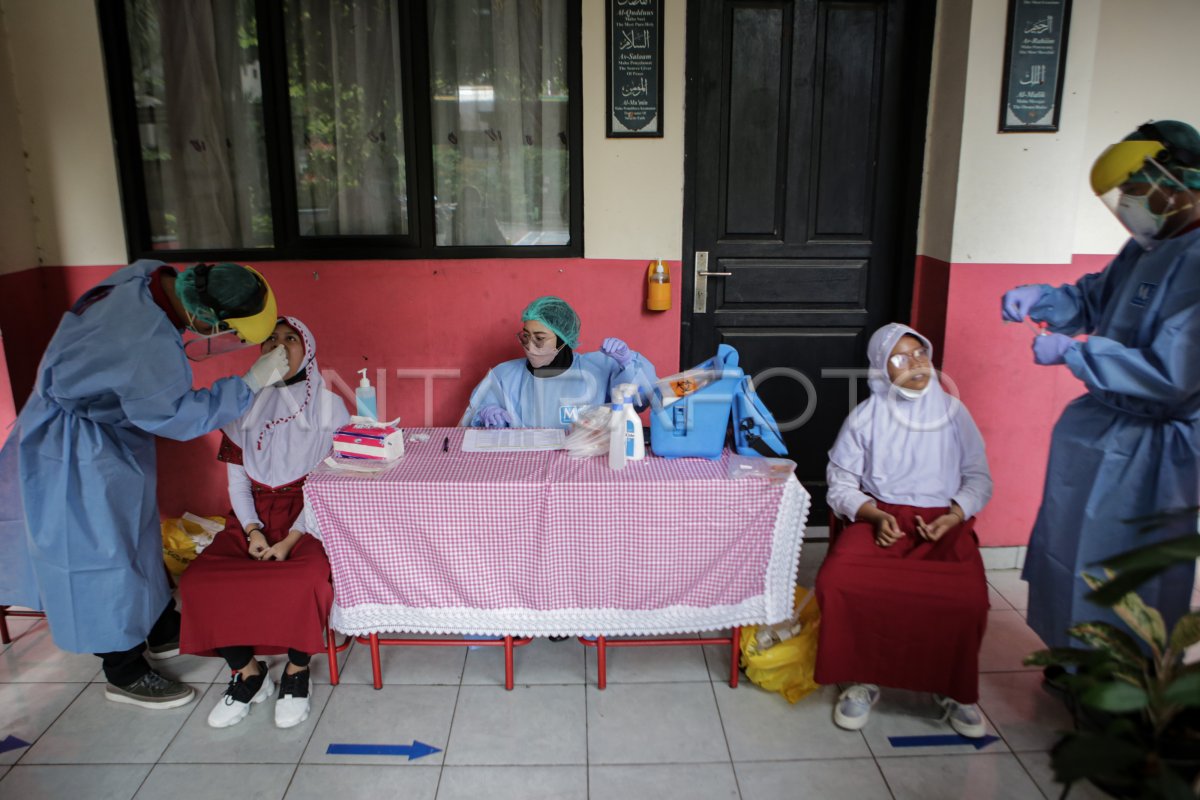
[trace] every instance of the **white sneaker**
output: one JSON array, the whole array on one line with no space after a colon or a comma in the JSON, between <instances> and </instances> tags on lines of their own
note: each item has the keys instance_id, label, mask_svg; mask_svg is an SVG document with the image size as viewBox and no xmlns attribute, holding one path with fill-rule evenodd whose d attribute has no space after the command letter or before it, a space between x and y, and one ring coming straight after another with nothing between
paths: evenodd
<instances>
[{"instance_id":1,"label":"white sneaker","mask_svg":"<svg viewBox=\"0 0 1200 800\"><path fill-rule=\"evenodd\" d=\"M864 727L868 721L871 709L880 697L879 687L873 684L853 684L839 695L838 703L835 707L833 717L835 724L841 728L848 730L858 730Z\"/></svg>"},{"instance_id":2,"label":"white sneaker","mask_svg":"<svg viewBox=\"0 0 1200 800\"><path fill-rule=\"evenodd\" d=\"M210 727L223 728L235 725L247 716L251 704L264 702L273 693L274 685L267 671L267 665L259 660L260 675L244 680L240 672L234 672L226 690L208 716L207 722Z\"/></svg>"},{"instance_id":3,"label":"white sneaker","mask_svg":"<svg viewBox=\"0 0 1200 800\"><path fill-rule=\"evenodd\" d=\"M281 677L279 694L275 704L274 717L276 728L289 728L297 725L306 720L310 712L309 685L309 669L290 675L285 671Z\"/></svg>"},{"instance_id":4,"label":"white sneaker","mask_svg":"<svg viewBox=\"0 0 1200 800\"><path fill-rule=\"evenodd\" d=\"M985 736L986 729L981 712L976 704L961 704L951 698L935 694L935 698L945 711L943 719L948 721L952 728L961 735L968 738L981 738Z\"/></svg>"}]
</instances>

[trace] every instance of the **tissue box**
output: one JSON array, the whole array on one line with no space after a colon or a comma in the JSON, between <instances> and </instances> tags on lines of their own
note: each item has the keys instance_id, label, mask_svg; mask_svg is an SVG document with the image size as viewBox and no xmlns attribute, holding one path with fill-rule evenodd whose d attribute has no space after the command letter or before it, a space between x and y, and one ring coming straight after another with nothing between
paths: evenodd
<instances>
[{"instance_id":1,"label":"tissue box","mask_svg":"<svg viewBox=\"0 0 1200 800\"><path fill-rule=\"evenodd\" d=\"M355 422L341 427L335 432L333 444L335 455L339 457L390 461L400 457L404 454L403 439L403 431L393 424L355 418Z\"/></svg>"}]
</instances>

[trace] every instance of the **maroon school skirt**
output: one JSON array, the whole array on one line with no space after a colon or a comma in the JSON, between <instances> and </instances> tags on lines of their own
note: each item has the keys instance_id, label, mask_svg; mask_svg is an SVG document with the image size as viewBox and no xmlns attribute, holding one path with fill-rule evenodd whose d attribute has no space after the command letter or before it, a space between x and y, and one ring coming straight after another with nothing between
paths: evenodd
<instances>
[{"instance_id":1,"label":"maroon school skirt","mask_svg":"<svg viewBox=\"0 0 1200 800\"><path fill-rule=\"evenodd\" d=\"M325 651L323 633L332 603L331 569L320 541L311 535L302 536L285 562L252 560L240 522L231 511L225 529L216 536L212 544L185 569L180 581L182 623L180 647L182 653L215 656L217 647L252 646L259 655L286 653L289 648L310 654ZM274 489L254 484L255 507L270 545L284 538L303 509L302 482Z\"/></svg>"},{"instance_id":2,"label":"maroon school skirt","mask_svg":"<svg viewBox=\"0 0 1200 800\"><path fill-rule=\"evenodd\" d=\"M975 703L978 698L978 656L987 621L989 606L985 573L974 531L974 518L965 521L935 542L926 541L915 534L915 516L920 515L927 522L947 512L948 508L918 508L878 502L878 508L892 514L907 535L887 549L874 544L874 526L864 522L849 524L835 540L817 576L815 589L821 615L815 673L817 683L871 683L894 688L943 694L963 703Z\"/></svg>"}]
</instances>

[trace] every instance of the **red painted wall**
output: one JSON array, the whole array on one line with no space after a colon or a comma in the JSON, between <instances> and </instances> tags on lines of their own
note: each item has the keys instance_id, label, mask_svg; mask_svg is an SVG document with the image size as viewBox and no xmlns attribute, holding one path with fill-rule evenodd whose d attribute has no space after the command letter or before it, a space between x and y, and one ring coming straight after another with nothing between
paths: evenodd
<instances>
[{"instance_id":1,"label":"red painted wall","mask_svg":"<svg viewBox=\"0 0 1200 800\"><path fill-rule=\"evenodd\" d=\"M665 312L645 311L645 261L579 259L497 260L447 261L271 262L253 265L271 282L281 312L301 318L314 331L322 373L335 372L352 392L358 377L354 371L366 367L377 390L380 416L401 417L403 426L457 425L471 391L491 365L521 355L515 335L521 326L520 313L538 295L555 294L569 301L582 318L580 350L595 350L606 336L619 336L651 360L662 375L677 371L680 342L679 282L673 285L673 309ZM31 389L38 361L61 315L80 294L119 267L46 267L0 276L0 330L22 334L4 341L16 404L21 405ZM223 470L215 459L217 435L189 443L160 441L159 498L162 513L223 513L228 507ZM253 358L247 353L227 356L196 366L196 385L206 385L220 376L243 371ZM431 372L443 375L428 382L415 374Z\"/></svg>"},{"instance_id":2,"label":"red painted wall","mask_svg":"<svg viewBox=\"0 0 1200 800\"><path fill-rule=\"evenodd\" d=\"M1001 322L1000 315L1001 296L1009 289L1025 283L1061 284L1074 281L1084 274L1102 270L1112 255L1077 255L1069 265L984 264L949 264L943 371L956 384L961 397L980 428L986 443L995 489L990 505L980 514L978 530L983 546L1026 545L1040 504L1052 428L1065 405L1086 390L1065 366L1041 367L1032 361L1031 342L1034 333L1028 325Z\"/></svg>"}]
</instances>

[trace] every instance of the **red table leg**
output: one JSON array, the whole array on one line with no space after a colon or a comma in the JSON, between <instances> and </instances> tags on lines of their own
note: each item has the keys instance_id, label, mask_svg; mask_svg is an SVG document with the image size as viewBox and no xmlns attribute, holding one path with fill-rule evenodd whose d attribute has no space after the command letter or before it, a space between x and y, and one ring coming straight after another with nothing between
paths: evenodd
<instances>
[{"instance_id":1,"label":"red table leg","mask_svg":"<svg viewBox=\"0 0 1200 800\"><path fill-rule=\"evenodd\" d=\"M606 637L600 635L597 639L597 654L598 676L598 689L602 690L606 688Z\"/></svg>"},{"instance_id":2,"label":"red table leg","mask_svg":"<svg viewBox=\"0 0 1200 800\"><path fill-rule=\"evenodd\" d=\"M339 682L339 673L337 657L338 653L335 642L335 637L332 629L327 626L326 631L326 638L327 654L329 662L330 684L336 686Z\"/></svg>"},{"instance_id":3,"label":"red table leg","mask_svg":"<svg viewBox=\"0 0 1200 800\"><path fill-rule=\"evenodd\" d=\"M504 636L505 662L505 689L511 691L514 687L514 664L513 641L512 636Z\"/></svg>"},{"instance_id":4,"label":"red table leg","mask_svg":"<svg viewBox=\"0 0 1200 800\"><path fill-rule=\"evenodd\" d=\"M375 689L381 689L383 685L381 667L379 637L378 633L370 633L370 640L371 656L374 686Z\"/></svg>"},{"instance_id":5,"label":"red table leg","mask_svg":"<svg viewBox=\"0 0 1200 800\"><path fill-rule=\"evenodd\" d=\"M741 626L736 626L732 628L731 643L731 667L729 684L731 688L737 688L739 679L740 643L741 637Z\"/></svg>"}]
</instances>

